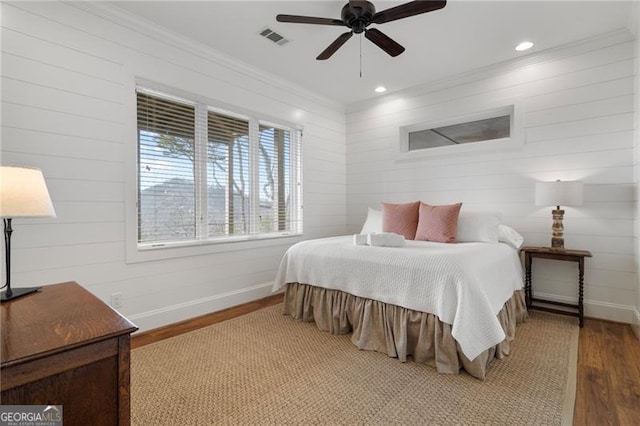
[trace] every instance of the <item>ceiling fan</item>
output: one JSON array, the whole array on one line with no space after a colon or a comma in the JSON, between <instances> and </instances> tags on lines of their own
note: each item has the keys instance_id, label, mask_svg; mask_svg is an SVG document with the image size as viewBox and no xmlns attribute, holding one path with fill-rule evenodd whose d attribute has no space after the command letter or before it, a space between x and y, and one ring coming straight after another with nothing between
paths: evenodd
<instances>
[{"instance_id":1,"label":"ceiling fan","mask_svg":"<svg viewBox=\"0 0 640 426\"><path fill-rule=\"evenodd\" d=\"M316 59L325 60L329 58L354 34L364 33L365 37L371 41L391 56L395 57L404 52L405 48L383 33L375 28L366 28L371 24L380 24L437 10L446 6L446 1L412 1L376 13L375 7L370 1L356 0L350 0L341 10L341 19L326 18L279 14L276 18L278 22L341 26L349 27L350 31L343 33L322 52Z\"/></svg>"}]
</instances>

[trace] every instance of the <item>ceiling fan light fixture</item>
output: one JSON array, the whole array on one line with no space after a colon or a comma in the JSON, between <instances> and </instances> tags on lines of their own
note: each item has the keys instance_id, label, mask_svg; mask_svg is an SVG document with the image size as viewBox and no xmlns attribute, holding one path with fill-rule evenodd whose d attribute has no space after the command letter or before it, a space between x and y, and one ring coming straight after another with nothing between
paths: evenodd
<instances>
[{"instance_id":1,"label":"ceiling fan light fixture","mask_svg":"<svg viewBox=\"0 0 640 426\"><path fill-rule=\"evenodd\" d=\"M387 91L386 87L382 86L378 86L373 90L377 93L382 93Z\"/></svg>"},{"instance_id":2,"label":"ceiling fan light fixture","mask_svg":"<svg viewBox=\"0 0 640 426\"><path fill-rule=\"evenodd\" d=\"M341 11L341 19L283 14L276 15L276 21L288 23L339 26L346 27L350 30L342 34L323 51L318 55L317 60L324 60L328 59L354 34L364 33L365 37L393 58L404 52L405 48L376 28L367 28L371 24L382 24L442 9L446 6L446 0L419 1L411 1L377 12L375 7L370 1L362 0L350 0L343 7Z\"/></svg>"},{"instance_id":3,"label":"ceiling fan light fixture","mask_svg":"<svg viewBox=\"0 0 640 426\"><path fill-rule=\"evenodd\" d=\"M534 43L529 41L524 41L520 43L515 47L516 52L517 51L525 51L529 49L534 46Z\"/></svg>"}]
</instances>

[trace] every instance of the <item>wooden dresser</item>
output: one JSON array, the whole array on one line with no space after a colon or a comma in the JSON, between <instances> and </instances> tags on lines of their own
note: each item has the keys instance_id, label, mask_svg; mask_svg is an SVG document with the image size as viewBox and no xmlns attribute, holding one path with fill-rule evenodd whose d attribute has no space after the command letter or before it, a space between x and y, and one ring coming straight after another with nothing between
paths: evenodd
<instances>
[{"instance_id":1,"label":"wooden dresser","mask_svg":"<svg viewBox=\"0 0 640 426\"><path fill-rule=\"evenodd\" d=\"M44 286L40 292L1 304L1 331L0 403L4 405L63 405L63 425L130 425L130 336L137 328L129 321L75 282Z\"/></svg>"}]
</instances>

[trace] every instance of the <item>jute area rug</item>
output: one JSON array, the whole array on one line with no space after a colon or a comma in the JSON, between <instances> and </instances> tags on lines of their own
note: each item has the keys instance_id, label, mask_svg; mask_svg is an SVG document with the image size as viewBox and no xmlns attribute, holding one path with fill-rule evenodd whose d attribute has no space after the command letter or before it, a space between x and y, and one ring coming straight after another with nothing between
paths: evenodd
<instances>
[{"instance_id":1,"label":"jute area rug","mask_svg":"<svg viewBox=\"0 0 640 426\"><path fill-rule=\"evenodd\" d=\"M573 416L578 336L578 326L575 318L533 311L527 322L519 326L510 357L492 362L485 382L465 374L455 375L438 374L433 367L412 362L402 363L384 354L358 350L350 341L348 335L338 336L319 331L313 323L301 323L281 314L282 304L153 344L132 351L131 394L133 425L301 424L337 424L530 425L549 425L570 424Z\"/></svg>"}]
</instances>

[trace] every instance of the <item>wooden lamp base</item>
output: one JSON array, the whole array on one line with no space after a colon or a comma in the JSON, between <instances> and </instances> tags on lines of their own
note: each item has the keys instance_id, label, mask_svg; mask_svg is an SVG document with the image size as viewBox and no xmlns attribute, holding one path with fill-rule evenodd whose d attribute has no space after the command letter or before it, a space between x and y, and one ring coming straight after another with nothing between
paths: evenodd
<instances>
[{"instance_id":1,"label":"wooden lamp base","mask_svg":"<svg viewBox=\"0 0 640 426\"><path fill-rule=\"evenodd\" d=\"M565 211L561 210L558 205L557 208L552 211L552 216L553 220L551 246L552 250L559 251L564 251L564 233L563 218Z\"/></svg>"}]
</instances>

